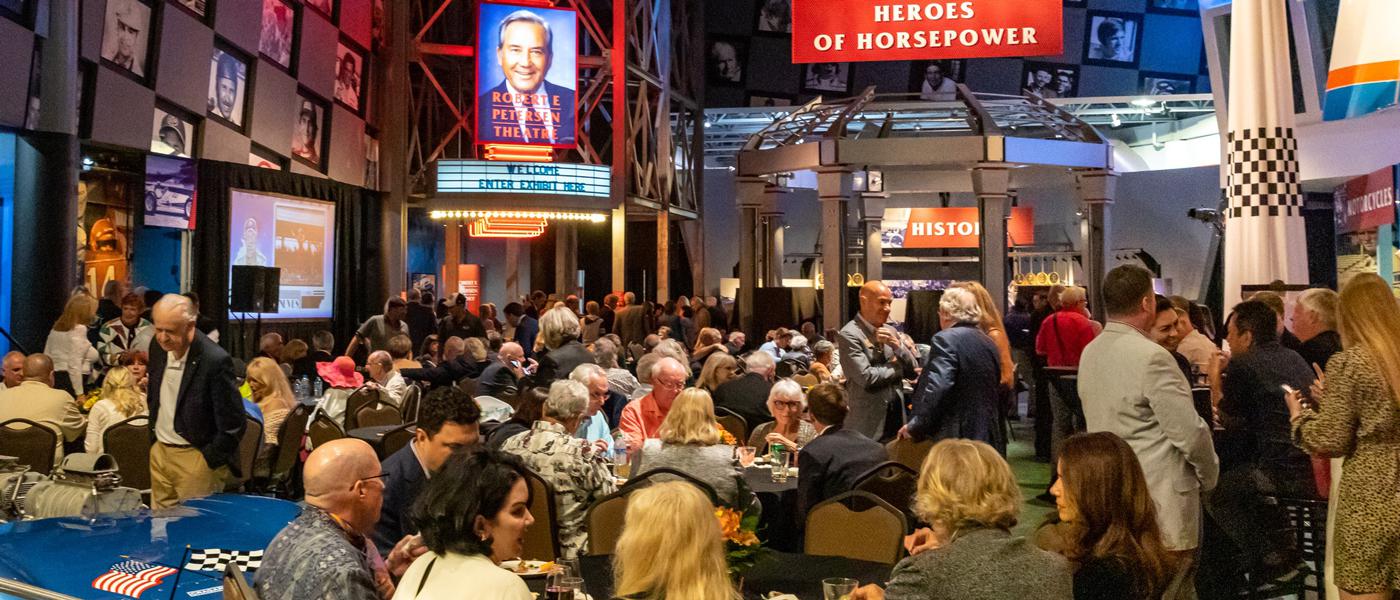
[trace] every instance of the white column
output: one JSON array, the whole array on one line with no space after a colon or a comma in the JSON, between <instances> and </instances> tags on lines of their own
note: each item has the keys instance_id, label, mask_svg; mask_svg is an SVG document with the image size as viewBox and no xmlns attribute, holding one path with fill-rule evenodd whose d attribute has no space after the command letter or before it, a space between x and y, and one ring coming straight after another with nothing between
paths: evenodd
<instances>
[{"instance_id":1,"label":"white column","mask_svg":"<svg viewBox=\"0 0 1400 600\"><path fill-rule=\"evenodd\" d=\"M1102 282L1107 269L1108 246L1111 242L1111 207L1116 197L1117 173L1105 170L1082 171L1075 175L1083 216L1081 223L1081 257L1090 308L1094 317L1101 320L1106 318L1103 303Z\"/></svg>"},{"instance_id":2,"label":"white column","mask_svg":"<svg viewBox=\"0 0 1400 600\"><path fill-rule=\"evenodd\" d=\"M1009 187L1009 166L1004 163L981 163L973 170L972 177L974 190L978 200L980 233L980 277L982 285L988 290L997 308L1005 314L1007 292L1007 220L1010 208Z\"/></svg>"},{"instance_id":3,"label":"white column","mask_svg":"<svg viewBox=\"0 0 1400 600\"><path fill-rule=\"evenodd\" d=\"M846 293L846 220L848 203L852 198L853 174L849 168L833 167L817 171L818 191L821 207L821 270L824 286L821 293L823 321L823 329L840 329L846 317L845 301Z\"/></svg>"},{"instance_id":4,"label":"white column","mask_svg":"<svg viewBox=\"0 0 1400 600\"><path fill-rule=\"evenodd\" d=\"M782 188L770 185L765 187L764 200L761 210L760 220L762 232L762 282L765 287L782 287L784 252L784 221L780 201L785 192Z\"/></svg>"}]
</instances>

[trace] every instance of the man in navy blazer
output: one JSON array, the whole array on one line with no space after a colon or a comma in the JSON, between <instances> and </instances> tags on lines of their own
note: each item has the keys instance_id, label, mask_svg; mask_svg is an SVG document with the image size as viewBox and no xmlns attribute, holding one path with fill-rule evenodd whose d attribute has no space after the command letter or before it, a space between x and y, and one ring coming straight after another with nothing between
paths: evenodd
<instances>
[{"instance_id":1,"label":"man in navy blazer","mask_svg":"<svg viewBox=\"0 0 1400 600\"><path fill-rule=\"evenodd\" d=\"M475 446L479 441L479 420L482 413L476 403L465 393L453 386L436 389L426 395L421 406L414 439L383 462L382 471L387 474L380 517L372 537L382 556L388 557L392 549L406 536L417 532L411 521L411 510L424 484L446 461L453 453Z\"/></svg>"},{"instance_id":2,"label":"man in navy blazer","mask_svg":"<svg viewBox=\"0 0 1400 600\"><path fill-rule=\"evenodd\" d=\"M575 90L550 83L546 80L553 58L553 34L547 21L531 10L521 9L506 16L500 23L496 56L504 80L478 98L479 131L484 139L535 144L568 145L575 141Z\"/></svg>"},{"instance_id":3,"label":"man in navy blazer","mask_svg":"<svg viewBox=\"0 0 1400 600\"><path fill-rule=\"evenodd\" d=\"M811 388L807 393L808 405L818 436L801 449L798 458L799 476L798 485L798 515L804 515L817 503L852 489L860 476L889 459L884 446L856 431L842 428L849 410L844 389L838 384L819 384Z\"/></svg>"},{"instance_id":4,"label":"man in navy blazer","mask_svg":"<svg viewBox=\"0 0 1400 600\"><path fill-rule=\"evenodd\" d=\"M502 309L508 324L514 328L515 335L514 340L521 346L525 358L534 358L534 347L539 329L537 320L525 314L523 306L516 302L511 302Z\"/></svg>"},{"instance_id":5,"label":"man in navy blazer","mask_svg":"<svg viewBox=\"0 0 1400 600\"><path fill-rule=\"evenodd\" d=\"M221 492L230 475L241 475L238 459L238 447L246 426L246 416L235 378L232 357L195 327L198 315L191 301L184 296L169 293L153 305L156 344L151 345L148 372L148 401L153 443L150 453L152 508L166 508L186 499Z\"/></svg>"},{"instance_id":6,"label":"man in navy blazer","mask_svg":"<svg viewBox=\"0 0 1400 600\"><path fill-rule=\"evenodd\" d=\"M962 288L948 288L939 303L941 331L934 336L929 356L914 390L912 416L900 432L900 437L918 440L959 438L985 441L1004 456L1006 452L1006 438L999 414L1000 360L996 344L978 328L981 311L972 293Z\"/></svg>"}]
</instances>

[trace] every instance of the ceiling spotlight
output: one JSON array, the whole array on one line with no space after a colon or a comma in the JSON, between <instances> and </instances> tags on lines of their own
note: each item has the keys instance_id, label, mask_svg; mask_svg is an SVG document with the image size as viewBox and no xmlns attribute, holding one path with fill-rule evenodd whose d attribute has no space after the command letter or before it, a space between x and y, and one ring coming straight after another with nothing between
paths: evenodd
<instances>
[{"instance_id":1,"label":"ceiling spotlight","mask_svg":"<svg viewBox=\"0 0 1400 600\"><path fill-rule=\"evenodd\" d=\"M1131 101L1131 105L1135 107L1141 108L1145 108L1153 106L1157 102L1150 98L1138 98Z\"/></svg>"},{"instance_id":2,"label":"ceiling spotlight","mask_svg":"<svg viewBox=\"0 0 1400 600\"><path fill-rule=\"evenodd\" d=\"M703 125L705 129L706 128L710 128L711 127L711 123L709 121L705 121Z\"/></svg>"},{"instance_id":3,"label":"ceiling spotlight","mask_svg":"<svg viewBox=\"0 0 1400 600\"><path fill-rule=\"evenodd\" d=\"M1122 126L1122 121L1119 114L1113 113L1111 117L1111 127L1117 128Z\"/></svg>"}]
</instances>

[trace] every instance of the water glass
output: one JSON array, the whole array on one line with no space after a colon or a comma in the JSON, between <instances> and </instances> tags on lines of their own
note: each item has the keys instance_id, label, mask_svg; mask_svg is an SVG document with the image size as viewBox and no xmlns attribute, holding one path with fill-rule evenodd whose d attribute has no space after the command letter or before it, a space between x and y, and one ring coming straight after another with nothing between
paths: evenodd
<instances>
[{"instance_id":1,"label":"water glass","mask_svg":"<svg viewBox=\"0 0 1400 600\"><path fill-rule=\"evenodd\" d=\"M756 458L757 448L752 446L745 446L737 448L738 459L741 465L746 468L752 465Z\"/></svg>"},{"instance_id":2,"label":"water glass","mask_svg":"<svg viewBox=\"0 0 1400 600\"><path fill-rule=\"evenodd\" d=\"M547 575L546 592L545 596L546 600L575 600L575 589L571 587L569 580L571 577L562 569L556 568Z\"/></svg>"},{"instance_id":3,"label":"water glass","mask_svg":"<svg viewBox=\"0 0 1400 600\"><path fill-rule=\"evenodd\" d=\"M578 576L563 578L561 584L573 591L574 600L582 600L586 597L586 593L584 579Z\"/></svg>"},{"instance_id":4,"label":"water glass","mask_svg":"<svg viewBox=\"0 0 1400 600\"><path fill-rule=\"evenodd\" d=\"M566 577L582 578L582 574L580 568L578 559L574 558L559 558L555 560L556 569L561 571Z\"/></svg>"},{"instance_id":5,"label":"water glass","mask_svg":"<svg viewBox=\"0 0 1400 600\"><path fill-rule=\"evenodd\" d=\"M855 579L845 578L829 578L822 581L824 600L847 600L857 587L858 583Z\"/></svg>"},{"instance_id":6,"label":"water glass","mask_svg":"<svg viewBox=\"0 0 1400 600\"><path fill-rule=\"evenodd\" d=\"M792 461L793 453L789 452L779 451L773 455L774 461L771 473L771 478L774 483L787 483L789 475L789 466Z\"/></svg>"}]
</instances>

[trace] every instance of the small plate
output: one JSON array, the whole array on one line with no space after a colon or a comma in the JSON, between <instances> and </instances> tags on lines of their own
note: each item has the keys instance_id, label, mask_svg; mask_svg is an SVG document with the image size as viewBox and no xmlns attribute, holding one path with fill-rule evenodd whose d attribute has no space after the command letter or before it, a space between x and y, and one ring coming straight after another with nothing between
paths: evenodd
<instances>
[{"instance_id":1,"label":"small plate","mask_svg":"<svg viewBox=\"0 0 1400 600\"><path fill-rule=\"evenodd\" d=\"M504 569L510 571L523 578L528 578L541 577L547 574L554 566L553 562L534 560L508 560L501 562L499 566Z\"/></svg>"}]
</instances>

